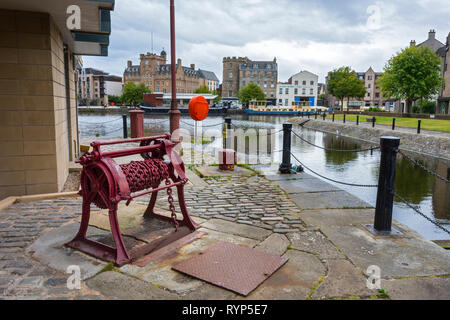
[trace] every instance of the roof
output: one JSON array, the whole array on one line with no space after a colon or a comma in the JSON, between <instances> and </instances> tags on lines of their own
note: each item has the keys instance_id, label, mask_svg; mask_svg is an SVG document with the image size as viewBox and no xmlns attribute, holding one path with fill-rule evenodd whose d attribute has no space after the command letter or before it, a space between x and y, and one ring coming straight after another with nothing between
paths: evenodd
<instances>
[{"instance_id":1,"label":"roof","mask_svg":"<svg viewBox=\"0 0 450 320\"><path fill-rule=\"evenodd\" d=\"M132 65L131 67L127 67L124 72L125 73L140 73L140 65Z\"/></svg>"},{"instance_id":2,"label":"roof","mask_svg":"<svg viewBox=\"0 0 450 320\"><path fill-rule=\"evenodd\" d=\"M276 62L272 61L248 61L250 62L243 63L239 65L239 69L242 70L277 70L278 66Z\"/></svg>"},{"instance_id":3,"label":"roof","mask_svg":"<svg viewBox=\"0 0 450 320\"><path fill-rule=\"evenodd\" d=\"M213 81L219 81L219 80L216 76L214 72L204 70L200 69L198 71L200 78L202 78Z\"/></svg>"},{"instance_id":4,"label":"roof","mask_svg":"<svg viewBox=\"0 0 450 320\"><path fill-rule=\"evenodd\" d=\"M93 68L85 68L85 72L86 74L101 75L108 75L109 73L104 72L100 70Z\"/></svg>"}]
</instances>

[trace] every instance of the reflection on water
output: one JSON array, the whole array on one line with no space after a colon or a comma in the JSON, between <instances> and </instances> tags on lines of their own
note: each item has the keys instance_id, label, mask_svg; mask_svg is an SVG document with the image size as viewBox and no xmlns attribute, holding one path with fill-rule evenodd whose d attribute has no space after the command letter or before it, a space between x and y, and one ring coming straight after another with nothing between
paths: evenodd
<instances>
[{"instance_id":1,"label":"reflection on water","mask_svg":"<svg viewBox=\"0 0 450 320\"><path fill-rule=\"evenodd\" d=\"M293 136L292 141L292 151L303 162L312 169L328 177L339 181L362 184L378 184L380 152L378 150L353 153L325 151L310 145ZM409 202L415 205L430 218L435 219L442 223L450 223L450 186L417 167L399 155L397 159L397 169L395 185L395 191ZM82 137L94 137L93 139L120 137L122 133L122 121L102 122L121 118L116 115L80 115L80 129ZM450 239L449 235L440 230L400 202L395 199L393 215L395 219L420 233L424 237L432 240L443 239ZM327 148L338 149L365 149L371 145L355 139L345 138L336 135L309 130L294 124L293 129L304 138L313 143ZM258 116L234 115L233 124L240 128L247 129L261 129L278 131L282 129L282 123L286 122L288 118L280 116ZM420 162L431 170L448 179L450 178L450 161L441 160L412 153L409 156ZM169 132L168 115L152 115L145 118L145 133L149 136ZM377 188L361 188L337 184L327 181L375 206ZM183 114L181 127L194 133L194 122L187 116ZM223 122L222 116L210 116L203 123L204 127ZM267 140L268 148L279 148L282 144L282 136L278 135L278 141ZM223 141L214 141L215 146L220 147ZM100 133L100 137L95 138L95 133Z\"/></svg>"}]
</instances>

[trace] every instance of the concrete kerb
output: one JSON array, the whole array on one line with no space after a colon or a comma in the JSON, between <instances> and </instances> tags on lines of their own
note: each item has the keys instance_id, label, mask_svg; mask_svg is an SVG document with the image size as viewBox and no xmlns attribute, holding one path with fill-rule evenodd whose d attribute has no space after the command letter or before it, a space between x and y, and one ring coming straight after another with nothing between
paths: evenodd
<instances>
[{"instance_id":1,"label":"concrete kerb","mask_svg":"<svg viewBox=\"0 0 450 320\"><path fill-rule=\"evenodd\" d=\"M3 210L16 203L23 202L27 202L45 200L63 198L73 198L80 197L78 191L74 191L72 192L51 193L45 194L41 194L22 196L11 196L6 198L2 200L0 200L0 210Z\"/></svg>"}]
</instances>

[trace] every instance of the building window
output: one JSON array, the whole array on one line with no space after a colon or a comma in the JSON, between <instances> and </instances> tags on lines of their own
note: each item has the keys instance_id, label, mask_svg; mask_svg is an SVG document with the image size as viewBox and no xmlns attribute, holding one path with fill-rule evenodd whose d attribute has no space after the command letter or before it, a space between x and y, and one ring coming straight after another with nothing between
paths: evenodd
<instances>
[{"instance_id":1,"label":"building window","mask_svg":"<svg viewBox=\"0 0 450 320\"><path fill-rule=\"evenodd\" d=\"M282 105L282 99L279 99L279 105Z\"/></svg>"},{"instance_id":2,"label":"building window","mask_svg":"<svg viewBox=\"0 0 450 320\"><path fill-rule=\"evenodd\" d=\"M289 106L289 99L285 99L285 106Z\"/></svg>"},{"instance_id":3,"label":"building window","mask_svg":"<svg viewBox=\"0 0 450 320\"><path fill-rule=\"evenodd\" d=\"M267 81L264 81L264 88L267 88Z\"/></svg>"},{"instance_id":4,"label":"building window","mask_svg":"<svg viewBox=\"0 0 450 320\"><path fill-rule=\"evenodd\" d=\"M279 92L280 95L283 94L283 89L281 88L280 87Z\"/></svg>"},{"instance_id":5,"label":"building window","mask_svg":"<svg viewBox=\"0 0 450 320\"><path fill-rule=\"evenodd\" d=\"M380 93L376 93L375 97L376 95L376 98L378 98L380 97Z\"/></svg>"},{"instance_id":6,"label":"building window","mask_svg":"<svg viewBox=\"0 0 450 320\"><path fill-rule=\"evenodd\" d=\"M372 80L372 76L369 75L368 78L369 81Z\"/></svg>"},{"instance_id":7,"label":"building window","mask_svg":"<svg viewBox=\"0 0 450 320\"><path fill-rule=\"evenodd\" d=\"M314 93L314 89L311 88L310 91L310 95L313 95Z\"/></svg>"},{"instance_id":8,"label":"building window","mask_svg":"<svg viewBox=\"0 0 450 320\"><path fill-rule=\"evenodd\" d=\"M156 91L159 92L160 92L160 88L158 86Z\"/></svg>"},{"instance_id":9,"label":"building window","mask_svg":"<svg viewBox=\"0 0 450 320\"><path fill-rule=\"evenodd\" d=\"M145 65L149 65L149 61L147 59L145 62Z\"/></svg>"},{"instance_id":10,"label":"building window","mask_svg":"<svg viewBox=\"0 0 450 320\"><path fill-rule=\"evenodd\" d=\"M229 91L229 95L231 98L232 94L233 96L232 91Z\"/></svg>"},{"instance_id":11,"label":"building window","mask_svg":"<svg viewBox=\"0 0 450 320\"><path fill-rule=\"evenodd\" d=\"M289 88L286 88L285 90L285 94L289 94Z\"/></svg>"},{"instance_id":12,"label":"building window","mask_svg":"<svg viewBox=\"0 0 450 320\"><path fill-rule=\"evenodd\" d=\"M298 82L299 83L297 79L294 83L297 87L298 86Z\"/></svg>"},{"instance_id":13,"label":"building window","mask_svg":"<svg viewBox=\"0 0 450 320\"><path fill-rule=\"evenodd\" d=\"M302 94L305 95L306 93L306 89L303 88L302 90Z\"/></svg>"},{"instance_id":14,"label":"building window","mask_svg":"<svg viewBox=\"0 0 450 320\"><path fill-rule=\"evenodd\" d=\"M275 82L271 81L271 88L274 88L274 83Z\"/></svg>"},{"instance_id":15,"label":"building window","mask_svg":"<svg viewBox=\"0 0 450 320\"><path fill-rule=\"evenodd\" d=\"M233 73L231 71L229 74L229 78L233 78Z\"/></svg>"},{"instance_id":16,"label":"building window","mask_svg":"<svg viewBox=\"0 0 450 320\"><path fill-rule=\"evenodd\" d=\"M314 85L314 81L310 81L310 85Z\"/></svg>"},{"instance_id":17,"label":"building window","mask_svg":"<svg viewBox=\"0 0 450 320\"><path fill-rule=\"evenodd\" d=\"M246 84L245 80L243 81L242 82L242 86L246 86Z\"/></svg>"},{"instance_id":18,"label":"building window","mask_svg":"<svg viewBox=\"0 0 450 320\"><path fill-rule=\"evenodd\" d=\"M298 88L295 88L294 90L294 94L297 95L298 93Z\"/></svg>"},{"instance_id":19,"label":"building window","mask_svg":"<svg viewBox=\"0 0 450 320\"><path fill-rule=\"evenodd\" d=\"M231 62L229 65L229 68L232 68L233 66L233 64Z\"/></svg>"},{"instance_id":20,"label":"building window","mask_svg":"<svg viewBox=\"0 0 450 320\"><path fill-rule=\"evenodd\" d=\"M371 88L371 84L369 82L368 86L369 90Z\"/></svg>"}]
</instances>

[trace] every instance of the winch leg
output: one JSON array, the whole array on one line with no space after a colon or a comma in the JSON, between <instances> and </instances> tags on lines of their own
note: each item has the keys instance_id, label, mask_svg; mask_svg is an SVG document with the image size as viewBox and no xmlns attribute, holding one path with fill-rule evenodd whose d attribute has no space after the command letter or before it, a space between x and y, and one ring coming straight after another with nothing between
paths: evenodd
<instances>
[{"instance_id":1,"label":"winch leg","mask_svg":"<svg viewBox=\"0 0 450 320\"><path fill-rule=\"evenodd\" d=\"M184 194L184 185L182 184L177 186L177 190L179 205L183 216L183 220L182 225L186 226L194 231L197 227L196 223L190 218L190 217L186 206Z\"/></svg>"},{"instance_id":2,"label":"winch leg","mask_svg":"<svg viewBox=\"0 0 450 320\"><path fill-rule=\"evenodd\" d=\"M90 204L87 200L83 200L82 207L82 216L80 226L80 228L74 240L85 239L86 233L89 225L90 215Z\"/></svg>"},{"instance_id":3,"label":"winch leg","mask_svg":"<svg viewBox=\"0 0 450 320\"><path fill-rule=\"evenodd\" d=\"M154 214L154 208L156 203L158 192L158 191L151 193L151 196L149 204L144 214L144 217L149 218L153 216Z\"/></svg>"},{"instance_id":4,"label":"winch leg","mask_svg":"<svg viewBox=\"0 0 450 320\"><path fill-rule=\"evenodd\" d=\"M130 256L129 256L121 234L119 226L117 214L117 210L118 206L115 203L109 210L109 217L111 229L116 246L116 259L115 263L120 266L130 261Z\"/></svg>"}]
</instances>

